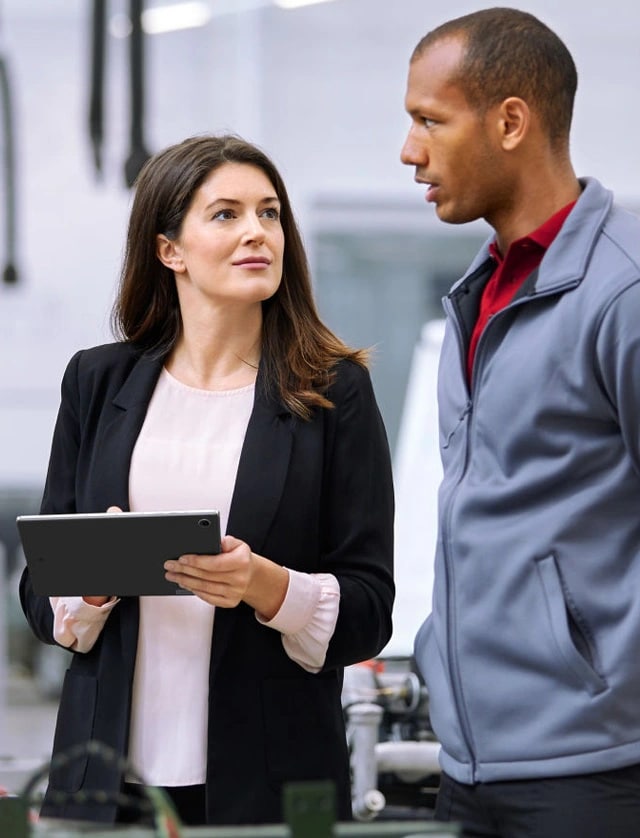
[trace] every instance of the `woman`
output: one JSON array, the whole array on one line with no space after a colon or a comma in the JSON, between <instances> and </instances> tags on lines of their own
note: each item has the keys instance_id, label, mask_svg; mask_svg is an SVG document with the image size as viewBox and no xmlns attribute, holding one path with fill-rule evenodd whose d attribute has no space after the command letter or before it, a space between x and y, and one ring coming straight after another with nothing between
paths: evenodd
<instances>
[{"instance_id":1,"label":"woman","mask_svg":"<svg viewBox=\"0 0 640 838\"><path fill-rule=\"evenodd\" d=\"M64 681L54 743L54 755L94 739L126 757L145 783L166 789L186 824L281 822L281 795L284 782L331 778L336 784L339 819L350 817L349 765L341 705L342 667L375 656L390 638L393 596L392 559L393 496L388 445L362 352L347 347L320 321L313 301L307 261L283 181L263 151L234 136L200 136L167 148L148 161L137 181L114 320L117 342L76 353L66 368L42 506L42 513L96 512L111 508L134 511L215 508L221 513L222 553L215 556L185 556L166 564L166 577L196 596L123 598L35 596L26 570L21 582L21 603L32 629L43 642L65 645L74 653ZM127 810L113 801L121 782L119 768L91 752L52 770L42 815L111 822L127 820ZM107 791L107 802L83 802L77 792Z\"/></svg>"}]
</instances>

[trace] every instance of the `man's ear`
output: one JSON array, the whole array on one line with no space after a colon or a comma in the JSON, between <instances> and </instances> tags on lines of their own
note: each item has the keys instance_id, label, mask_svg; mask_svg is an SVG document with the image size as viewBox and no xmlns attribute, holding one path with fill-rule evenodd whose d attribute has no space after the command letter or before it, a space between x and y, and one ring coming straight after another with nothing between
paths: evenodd
<instances>
[{"instance_id":1,"label":"man's ear","mask_svg":"<svg viewBox=\"0 0 640 838\"><path fill-rule=\"evenodd\" d=\"M180 249L176 242L170 239L165 234L158 234L156 238L156 253L158 258L166 267L175 272L180 272L184 271L184 263Z\"/></svg>"},{"instance_id":2,"label":"man's ear","mask_svg":"<svg viewBox=\"0 0 640 838\"><path fill-rule=\"evenodd\" d=\"M509 97L500 104L498 115L499 122L498 127L502 148L506 151L513 150L521 144L531 127L531 111L526 101L518 97Z\"/></svg>"}]
</instances>

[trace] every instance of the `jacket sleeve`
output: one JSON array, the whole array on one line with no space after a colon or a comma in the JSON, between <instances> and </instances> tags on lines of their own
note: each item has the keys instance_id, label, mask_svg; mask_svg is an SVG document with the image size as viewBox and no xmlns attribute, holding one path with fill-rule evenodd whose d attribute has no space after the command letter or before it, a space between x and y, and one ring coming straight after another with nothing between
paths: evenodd
<instances>
[{"instance_id":1,"label":"jacket sleeve","mask_svg":"<svg viewBox=\"0 0 640 838\"><path fill-rule=\"evenodd\" d=\"M70 361L64 373L61 388L61 400L54 431L41 509L42 514L72 513L76 511L75 496L76 465L78 456L80 433L79 414L78 363L81 353L76 353ZM38 639L49 644L56 644L53 634L53 611L48 597L36 595L33 591L28 569L24 568L19 587L20 602L28 623Z\"/></svg>"},{"instance_id":2,"label":"jacket sleeve","mask_svg":"<svg viewBox=\"0 0 640 838\"><path fill-rule=\"evenodd\" d=\"M393 577L393 533L394 501L390 453L385 429L368 372L352 362L340 365L337 379L329 395L335 406L329 417L323 496L323 548L322 570L335 575L340 584L340 604L336 627L327 652L325 668L349 665L376 656L391 637L393 603L395 591Z\"/></svg>"},{"instance_id":3,"label":"jacket sleeve","mask_svg":"<svg viewBox=\"0 0 640 838\"><path fill-rule=\"evenodd\" d=\"M601 320L596 343L596 363L597 371L620 428L622 439L636 471L640 475L640 426L637 419L640 414L640 377L637 372L640 367L640 332L637 319L640 308L640 278L615 298L607 308Z\"/></svg>"}]
</instances>

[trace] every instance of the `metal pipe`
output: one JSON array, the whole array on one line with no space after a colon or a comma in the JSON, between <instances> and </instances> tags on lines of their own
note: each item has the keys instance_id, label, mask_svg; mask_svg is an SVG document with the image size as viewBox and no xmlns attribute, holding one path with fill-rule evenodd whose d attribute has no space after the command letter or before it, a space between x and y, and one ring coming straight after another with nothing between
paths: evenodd
<instances>
[{"instance_id":1,"label":"metal pipe","mask_svg":"<svg viewBox=\"0 0 640 838\"><path fill-rule=\"evenodd\" d=\"M432 774L439 774L441 770L439 763L440 743L432 741L408 741L400 741L378 742L375 746L376 767L378 772L393 772L405 781L410 782Z\"/></svg>"},{"instance_id":2,"label":"metal pipe","mask_svg":"<svg viewBox=\"0 0 640 838\"><path fill-rule=\"evenodd\" d=\"M352 789L352 806L354 817L358 820L371 820L384 808L386 802L384 796L378 789L378 774L375 753L383 711L382 707L376 704L362 702L353 704L347 707L348 726L351 751Z\"/></svg>"}]
</instances>

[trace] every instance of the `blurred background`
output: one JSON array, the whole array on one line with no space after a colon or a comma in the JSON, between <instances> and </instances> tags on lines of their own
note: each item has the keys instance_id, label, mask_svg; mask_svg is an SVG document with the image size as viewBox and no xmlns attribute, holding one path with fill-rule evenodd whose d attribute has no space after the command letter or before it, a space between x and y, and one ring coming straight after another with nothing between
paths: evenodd
<instances>
[{"instance_id":1,"label":"blurred background","mask_svg":"<svg viewBox=\"0 0 640 838\"><path fill-rule=\"evenodd\" d=\"M2 96L0 238L0 778L3 759L48 754L54 703L66 654L56 649L43 652L28 634L15 594L22 560L15 525L16 514L38 511L64 365L77 349L110 340L109 314L119 270L131 193L128 187L139 160L167 145L202 132L235 132L264 147L283 173L309 250L320 311L331 327L351 344L374 347L372 374L394 454L398 487L398 622L392 646L407 651L429 605L432 503L440 468L432 446L433 366L437 359L437 333L424 328L441 317L440 297L463 270L489 230L481 223L450 228L438 221L398 156L409 124L403 105L409 55L421 36L444 20L491 4L453 0L330 0L306 3L293 0L0 0L0 92ZM577 174L597 176L629 209L640 210L638 79L640 75L640 6L636 0L615 0L587 7L582 0L532 0L511 4L538 15L563 38L576 60L579 76L572 149Z\"/></svg>"}]
</instances>

